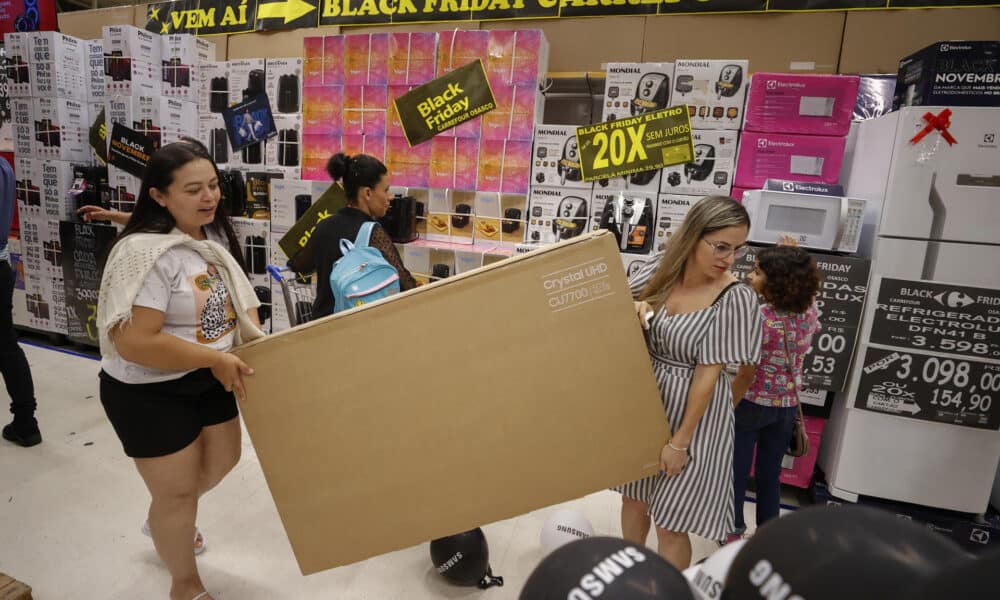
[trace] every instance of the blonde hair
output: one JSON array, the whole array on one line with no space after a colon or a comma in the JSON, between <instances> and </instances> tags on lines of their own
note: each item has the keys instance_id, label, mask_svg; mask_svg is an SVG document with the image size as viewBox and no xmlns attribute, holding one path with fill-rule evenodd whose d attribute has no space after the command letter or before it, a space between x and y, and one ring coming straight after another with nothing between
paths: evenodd
<instances>
[{"instance_id":1,"label":"blonde hair","mask_svg":"<svg viewBox=\"0 0 1000 600\"><path fill-rule=\"evenodd\" d=\"M648 302L655 311L663 305L670 294L682 279L687 261L705 234L734 226L744 226L749 228L750 218L745 208L739 203L729 197L719 196L709 196L701 199L692 207L678 229L666 242L663 257L657 269L641 293L639 299Z\"/></svg>"}]
</instances>

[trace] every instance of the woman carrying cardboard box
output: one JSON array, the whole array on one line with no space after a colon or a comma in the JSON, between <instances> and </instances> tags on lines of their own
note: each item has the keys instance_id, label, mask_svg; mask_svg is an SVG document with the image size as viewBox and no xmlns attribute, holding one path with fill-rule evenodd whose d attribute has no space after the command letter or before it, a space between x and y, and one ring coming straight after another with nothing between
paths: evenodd
<instances>
[{"instance_id":1,"label":"woman carrying cardboard box","mask_svg":"<svg viewBox=\"0 0 1000 600\"><path fill-rule=\"evenodd\" d=\"M745 254L750 220L744 207L728 197L705 197L696 204L662 251L629 279L639 320L647 331L647 344L673 435L660 454L661 473L617 488L623 494L622 525L624 539L640 544L644 543L651 524L655 522L659 553L681 570L689 566L691 555L690 532L713 540L723 540L734 528L732 496L733 425L732 382L723 366L730 363L751 364L758 362L760 351L760 316L756 294L728 272L734 261Z\"/></svg>"}]
</instances>

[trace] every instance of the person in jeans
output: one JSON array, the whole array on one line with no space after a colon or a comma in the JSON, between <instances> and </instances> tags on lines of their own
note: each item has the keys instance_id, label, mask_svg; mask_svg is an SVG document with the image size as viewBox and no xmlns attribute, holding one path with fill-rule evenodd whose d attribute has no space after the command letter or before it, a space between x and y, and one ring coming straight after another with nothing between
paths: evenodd
<instances>
[{"instance_id":1,"label":"person in jeans","mask_svg":"<svg viewBox=\"0 0 1000 600\"><path fill-rule=\"evenodd\" d=\"M10 409L14 416L13 421L2 429L2 438L25 447L41 444L42 439L35 416L36 405L33 383L29 365L23 351L19 345L13 325L13 293L15 277L10 264L7 242L15 208L15 178L10 164L0 157L0 368L11 402Z\"/></svg>"},{"instance_id":2,"label":"person in jeans","mask_svg":"<svg viewBox=\"0 0 1000 600\"><path fill-rule=\"evenodd\" d=\"M753 461L757 493L756 520L758 527L779 515L781 462L789 445L798 411L798 390L800 386L803 360L819 327L815 298L819 288L821 276L815 261L805 250L793 246L794 242L786 238L781 245L761 250L754 268L748 278L750 285L764 299L761 305L762 327L760 363L742 367L734 383L735 413L734 468L734 494L736 530L731 538L741 536L746 530L743 512L747 483Z\"/></svg>"}]
</instances>

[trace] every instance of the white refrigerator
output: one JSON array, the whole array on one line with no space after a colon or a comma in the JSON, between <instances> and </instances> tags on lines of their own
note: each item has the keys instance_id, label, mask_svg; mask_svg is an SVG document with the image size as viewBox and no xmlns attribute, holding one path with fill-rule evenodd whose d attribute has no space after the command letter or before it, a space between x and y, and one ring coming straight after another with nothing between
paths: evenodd
<instances>
[{"instance_id":1,"label":"white refrigerator","mask_svg":"<svg viewBox=\"0 0 1000 600\"><path fill-rule=\"evenodd\" d=\"M874 238L872 273L859 340L858 352L847 388L837 397L818 457L833 494L848 500L864 495L971 513L984 513L988 505L1000 454L1000 108L912 107L857 125L853 150L843 176L847 196L864 199L881 214Z\"/></svg>"}]
</instances>

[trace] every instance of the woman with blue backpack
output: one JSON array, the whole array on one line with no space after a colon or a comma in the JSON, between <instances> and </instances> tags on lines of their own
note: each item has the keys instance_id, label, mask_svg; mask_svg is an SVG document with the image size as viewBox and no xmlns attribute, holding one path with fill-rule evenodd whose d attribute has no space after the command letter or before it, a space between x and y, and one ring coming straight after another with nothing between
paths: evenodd
<instances>
[{"instance_id":1,"label":"woman with blue backpack","mask_svg":"<svg viewBox=\"0 0 1000 600\"><path fill-rule=\"evenodd\" d=\"M313 319L322 317L366 303L398 291L404 291L417 287L414 278L404 266L393 241L377 220L385 216L390 206L389 180L386 166L376 158L363 154L350 156L339 152L328 160L327 170L333 180L342 182L348 205L317 225L310 242L313 247L317 278L317 290L313 310Z\"/></svg>"}]
</instances>

